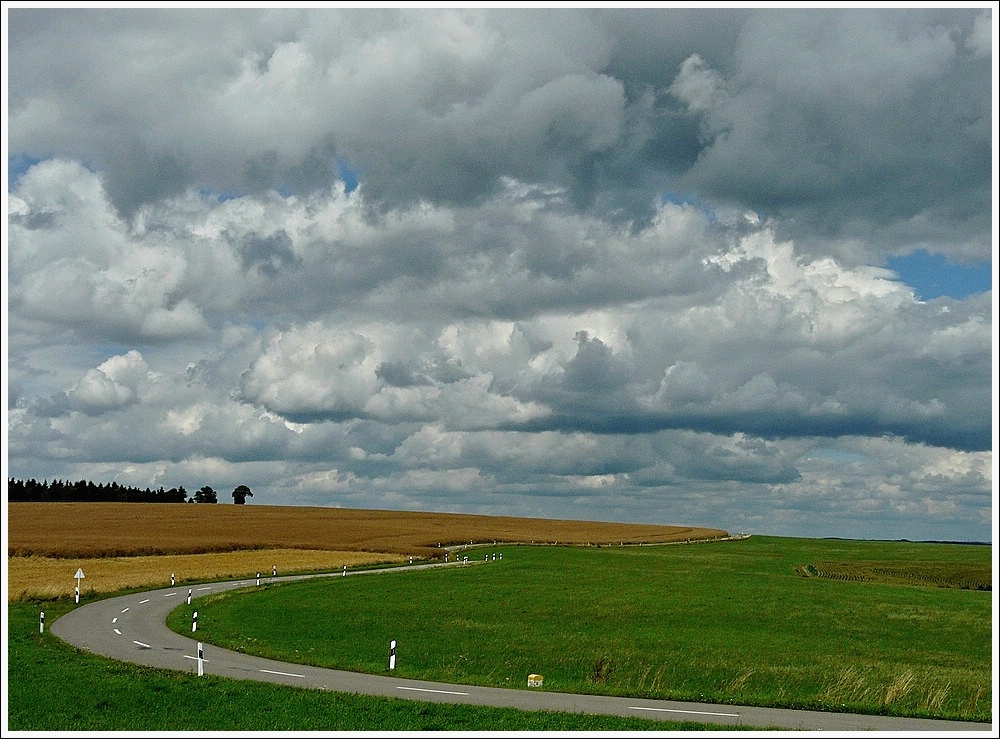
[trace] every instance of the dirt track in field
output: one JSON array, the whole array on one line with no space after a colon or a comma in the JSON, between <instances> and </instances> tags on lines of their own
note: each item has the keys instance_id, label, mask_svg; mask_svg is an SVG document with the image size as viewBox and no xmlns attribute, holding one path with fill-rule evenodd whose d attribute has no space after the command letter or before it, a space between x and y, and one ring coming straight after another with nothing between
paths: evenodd
<instances>
[{"instance_id":1,"label":"dirt track in field","mask_svg":"<svg viewBox=\"0 0 1000 739\"><path fill-rule=\"evenodd\" d=\"M73 593L72 573L80 566L86 574L81 587L109 592L119 588L163 583L172 569L165 557L183 557L185 579L251 575L276 566L286 573L402 560L411 556L422 559L444 557L444 547L495 542L590 545L648 544L724 538L729 535L724 530L695 527L317 507L216 504L99 503L8 503L8 598L49 597ZM103 573L104 586L99 588L87 570Z\"/></svg>"}]
</instances>

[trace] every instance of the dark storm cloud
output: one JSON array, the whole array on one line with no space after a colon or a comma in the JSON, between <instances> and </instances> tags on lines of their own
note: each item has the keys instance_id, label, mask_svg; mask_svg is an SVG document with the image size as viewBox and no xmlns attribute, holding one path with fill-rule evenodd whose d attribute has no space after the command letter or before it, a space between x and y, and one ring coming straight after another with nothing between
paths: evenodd
<instances>
[{"instance_id":1,"label":"dark storm cloud","mask_svg":"<svg viewBox=\"0 0 1000 739\"><path fill-rule=\"evenodd\" d=\"M256 269L268 277L273 277L285 268L294 265L296 261L289 235L283 229L264 237L253 232L243 237L237 246L244 270Z\"/></svg>"},{"instance_id":2,"label":"dark storm cloud","mask_svg":"<svg viewBox=\"0 0 1000 739\"><path fill-rule=\"evenodd\" d=\"M419 200L468 207L498 192L503 177L562 186L575 206L644 223L663 189L689 191L788 220L792 234L874 240L877 234L917 236L903 226L930 215L955 229L954 244L980 239L979 254L986 256L990 194L991 64L981 25L982 10L803 9L785 10L642 9L630 11L549 9L516 13L395 11L12 10L10 101L13 151L38 157L80 153L105 173L112 201L124 215L195 185L247 191L283 186L306 192L329 184L343 160L364 172L368 201L384 210Z\"/></svg>"},{"instance_id":3,"label":"dark storm cloud","mask_svg":"<svg viewBox=\"0 0 1000 739\"><path fill-rule=\"evenodd\" d=\"M390 385L397 387L407 387L415 385L427 385L431 384L429 379L421 373L416 372L414 369L403 362L382 362L376 369L376 377Z\"/></svg>"},{"instance_id":4,"label":"dark storm cloud","mask_svg":"<svg viewBox=\"0 0 1000 739\"><path fill-rule=\"evenodd\" d=\"M798 237L837 237L873 240L916 218L949 223L956 229L953 247L986 235L990 197L991 101L983 92L991 83L990 55L975 38L978 11L820 10L804 9L791 11L761 10L751 15L742 30L731 74L708 63L691 67L673 83L675 92L683 95L685 76L716 85L710 98L695 98L689 90L687 101L702 124L703 143L698 161L683 178L695 190L789 221L788 233ZM988 256L983 241L979 258Z\"/></svg>"}]
</instances>

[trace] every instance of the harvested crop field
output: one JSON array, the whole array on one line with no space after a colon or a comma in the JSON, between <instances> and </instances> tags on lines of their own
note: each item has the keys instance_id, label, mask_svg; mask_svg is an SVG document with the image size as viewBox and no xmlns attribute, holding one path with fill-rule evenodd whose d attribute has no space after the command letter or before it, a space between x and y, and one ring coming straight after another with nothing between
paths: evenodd
<instances>
[{"instance_id":1,"label":"harvested crop field","mask_svg":"<svg viewBox=\"0 0 1000 739\"><path fill-rule=\"evenodd\" d=\"M329 571L387 563L402 563L408 559L404 555L324 550L270 549L175 555L91 558L19 557L8 560L8 602L31 599L52 599L74 594L76 585L74 574L79 569L85 573L80 583L81 596L151 586L168 586L173 576L177 586L189 582L255 577L258 571L264 579L276 572L280 575L311 571Z\"/></svg>"},{"instance_id":2,"label":"harvested crop field","mask_svg":"<svg viewBox=\"0 0 1000 739\"><path fill-rule=\"evenodd\" d=\"M495 542L590 545L649 544L727 538L724 530L692 527L415 512L309 507L208 504L106 503L7 503L8 600L39 596L50 597L73 592L72 575L79 566L85 573L80 593L168 583L171 571L183 571L181 580L251 576L276 566L284 574L398 561L411 556L422 559L444 557L444 547ZM188 559L186 567L170 565L164 557L203 555L202 559ZM109 568L102 579L90 575ZM147 581L137 573L148 572Z\"/></svg>"}]
</instances>

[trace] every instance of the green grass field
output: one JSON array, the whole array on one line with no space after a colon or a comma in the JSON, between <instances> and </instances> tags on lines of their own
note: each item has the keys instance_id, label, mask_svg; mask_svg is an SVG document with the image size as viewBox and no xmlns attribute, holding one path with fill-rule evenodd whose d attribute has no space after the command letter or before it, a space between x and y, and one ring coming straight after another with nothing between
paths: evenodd
<instances>
[{"instance_id":1,"label":"green grass field","mask_svg":"<svg viewBox=\"0 0 1000 739\"><path fill-rule=\"evenodd\" d=\"M230 596L201 598L172 612L169 623L182 634L190 631L191 609L199 609L199 630L203 641L297 662L386 673L389 639L397 639L397 675L411 677L526 688L527 673L543 673L546 689L893 714L991 722L992 596L975 585L992 582L990 546L807 540L755 537L742 542L624 548L504 547L501 561L431 571L328 578L256 588ZM8 606L8 729L14 731L302 731L517 730L540 731L712 730L709 725L456 706L338 694L148 669L83 653L38 630L38 611L45 610L48 624L75 607L71 598L54 601L13 603ZM801 570L807 565L854 567L868 579L842 579ZM916 584L894 582L908 562L923 573Z\"/></svg>"},{"instance_id":2,"label":"green grass field","mask_svg":"<svg viewBox=\"0 0 1000 739\"><path fill-rule=\"evenodd\" d=\"M991 549L985 546L754 537L741 542L641 547L504 547L502 560L441 570L304 581L209 597L174 612L168 623L180 633L190 628L190 610L199 609L199 629L205 642L281 660L370 673L387 672L389 640L397 640L396 674L402 677L502 687L525 687L528 673L543 674L547 690L981 721L991 721L992 630ZM857 580L802 573L814 561L866 574ZM480 560L498 549L470 550L470 560ZM921 574L915 579L901 576L908 566Z\"/></svg>"},{"instance_id":3,"label":"green grass field","mask_svg":"<svg viewBox=\"0 0 1000 739\"><path fill-rule=\"evenodd\" d=\"M47 625L75 607L71 599L41 602L22 601L8 605L7 702L6 731L28 732L176 732L181 731L268 732L334 731L339 732L461 731L610 732L638 731L727 730L725 726L687 722L664 722L645 719L441 704L294 688L209 676L197 677L188 672L172 672L128 664L82 652L64 643L48 631L39 634L39 611L45 611Z\"/></svg>"}]
</instances>

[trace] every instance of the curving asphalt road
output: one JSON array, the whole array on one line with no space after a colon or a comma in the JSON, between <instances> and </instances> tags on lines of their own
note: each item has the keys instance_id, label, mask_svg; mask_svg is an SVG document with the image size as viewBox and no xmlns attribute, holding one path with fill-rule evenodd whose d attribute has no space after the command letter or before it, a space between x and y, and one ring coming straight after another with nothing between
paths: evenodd
<instances>
[{"instance_id":1,"label":"curving asphalt road","mask_svg":"<svg viewBox=\"0 0 1000 739\"><path fill-rule=\"evenodd\" d=\"M807 731L844 731L931 732L975 731L994 733L991 724L723 705L549 692L535 688L515 689L491 688L402 679L389 675L371 675L274 661L202 644L200 669L206 674L307 688L445 703L460 703L535 710L638 717L668 721L689 720L735 727L771 727ZM191 672L199 670L197 631L186 637L166 628L166 616L191 594L193 604L199 596L256 585L256 579L247 579L172 587L100 600L81 606L55 620L50 627L53 634L72 645L98 655L157 668ZM318 577L346 576L342 572L319 575L304 575L260 578L267 583ZM413 565L405 570L457 565L453 563ZM349 576L400 570L354 571Z\"/></svg>"}]
</instances>

